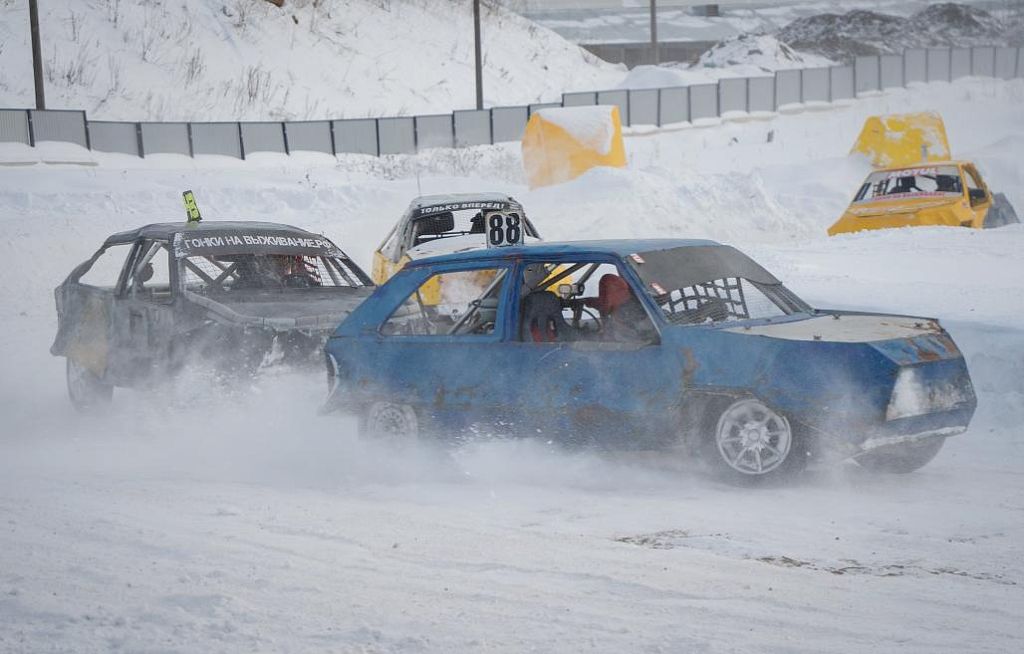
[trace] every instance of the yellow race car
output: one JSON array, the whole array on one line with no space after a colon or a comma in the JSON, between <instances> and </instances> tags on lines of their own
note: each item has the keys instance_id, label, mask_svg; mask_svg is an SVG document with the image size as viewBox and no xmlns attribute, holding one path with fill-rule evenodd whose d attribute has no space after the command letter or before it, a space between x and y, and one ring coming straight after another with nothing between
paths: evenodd
<instances>
[{"instance_id":1,"label":"yellow race car","mask_svg":"<svg viewBox=\"0 0 1024 654\"><path fill-rule=\"evenodd\" d=\"M961 161L919 163L909 166L886 168L872 172L862 184L850 205L839 220L828 229L829 235L867 230L914 226L939 225L984 228L996 227L1019 222L1017 215L1004 194L991 192L972 162Z\"/></svg>"}]
</instances>

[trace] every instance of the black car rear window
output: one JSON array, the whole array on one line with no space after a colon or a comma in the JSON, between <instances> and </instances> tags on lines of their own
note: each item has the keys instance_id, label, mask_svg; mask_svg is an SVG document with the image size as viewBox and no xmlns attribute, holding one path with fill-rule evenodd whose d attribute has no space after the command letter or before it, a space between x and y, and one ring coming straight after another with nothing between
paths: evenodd
<instances>
[{"instance_id":1,"label":"black car rear window","mask_svg":"<svg viewBox=\"0 0 1024 654\"><path fill-rule=\"evenodd\" d=\"M701 324L776 317L810 310L809 306L782 285L778 279L750 258L730 246L691 246L634 253L626 258L643 282L645 291L653 298L669 321L681 324Z\"/></svg>"}]
</instances>

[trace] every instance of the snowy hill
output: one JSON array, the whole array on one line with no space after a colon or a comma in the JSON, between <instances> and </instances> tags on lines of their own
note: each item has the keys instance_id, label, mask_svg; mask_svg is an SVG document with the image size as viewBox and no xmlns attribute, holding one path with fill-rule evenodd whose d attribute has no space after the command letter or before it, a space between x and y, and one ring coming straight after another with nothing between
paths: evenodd
<instances>
[{"instance_id":1,"label":"snowy hill","mask_svg":"<svg viewBox=\"0 0 1024 654\"><path fill-rule=\"evenodd\" d=\"M781 69L831 66L834 62L825 57L797 51L771 35L743 34L737 37L717 44L702 55L697 63L697 67L753 67L761 72L773 72Z\"/></svg>"},{"instance_id":2,"label":"snowy hill","mask_svg":"<svg viewBox=\"0 0 1024 654\"><path fill-rule=\"evenodd\" d=\"M261 0L149 0L143 3L114 0L68 0L39 3L48 108L85 108L92 118L114 120L209 120L312 119L433 113L475 107L472 4L459 0L288 0L281 9ZM563 91L610 87L622 78L623 68L602 62L551 31L513 13L483 3L484 91L485 104L518 104L557 99ZM22 107L34 105L27 0L0 0L0 107Z\"/></svg>"},{"instance_id":3,"label":"snowy hill","mask_svg":"<svg viewBox=\"0 0 1024 654\"><path fill-rule=\"evenodd\" d=\"M718 43L706 52L693 64L670 64L657 66L643 65L632 68L616 88L635 89L666 87L713 83L722 78L755 77L770 75L779 70L829 66L836 63L824 57L797 51L768 34L744 34Z\"/></svg>"},{"instance_id":4,"label":"snowy hill","mask_svg":"<svg viewBox=\"0 0 1024 654\"><path fill-rule=\"evenodd\" d=\"M980 8L954 3L943 3L926 7L907 18L858 8L843 14L824 13L796 20L776 33L776 37L793 48L838 60L846 60L853 56L886 53L898 53L908 48L1017 44L1024 33L1021 14L1001 19Z\"/></svg>"}]
</instances>

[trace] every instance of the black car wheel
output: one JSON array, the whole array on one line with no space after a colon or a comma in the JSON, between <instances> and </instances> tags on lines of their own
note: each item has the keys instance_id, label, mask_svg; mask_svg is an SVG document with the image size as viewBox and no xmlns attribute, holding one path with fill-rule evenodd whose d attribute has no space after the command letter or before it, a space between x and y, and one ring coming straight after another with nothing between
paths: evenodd
<instances>
[{"instance_id":1,"label":"black car wheel","mask_svg":"<svg viewBox=\"0 0 1024 654\"><path fill-rule=\"evenodd\" d=\"M390 445L399 446L413 444L420 440L420 424L415 410L410 406L405 404L386 402L374 402L367 407L360 423L360 435L365 438L370 439Z\"/></svg>"},{"instance_id":2,"label":"black car wheel","mask_svg":"<svg viewBox=\"0 0 1024 654\"><path fill-rule=\"evenodd\" d=\"M983 228L994 228L1019 223L1020 221L1012 205L1003 193L995 193L993 196L993 202L986 215L983 222Z\"/></svg>"},{"instance_id":3,"label":"black car wheel","mask_svg":"<svg viewBox=\"0 0 1024 654\"><path fill-rule=\"evenodd\" d=\"M785 416L755 397L742 397L734 400L713 403L708 407L702 444L703 458L719 476L733 483L747 484L793 476L806 468L808 452L800 430L796 429Z\"/></svg>"},{"instance_id":4,"label":"black car wheel","mask_svg":"<svg viewBox=\"0 0 1024 654\"><path fill-rule=\"evenodd\" d=\"M66 376L68 395L73 406L80 411L91 411L110 403L113 395L113 387L103 381L93 372L75 361L70 357L66 357Z\"/></svg>"},{"instance_id":5,"label":"black car wheel","mask_svg":"<svg viewBox=\"0 0 1024 654\"><path fill-rule=\"evenodd\" d=\"M934 437L914 442L893 444L877 448L855 458L856 462L863 467L874 472L904 474L916 471L931 461L941 449L945 441L945 437Z\"/></svg>"}]
</instances>

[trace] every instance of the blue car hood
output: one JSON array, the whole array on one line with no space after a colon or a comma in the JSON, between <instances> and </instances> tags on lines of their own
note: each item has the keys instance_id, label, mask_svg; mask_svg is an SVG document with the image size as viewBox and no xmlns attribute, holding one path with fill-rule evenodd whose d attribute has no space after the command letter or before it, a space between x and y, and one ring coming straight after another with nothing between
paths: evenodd
<instances>
[{"instance_id":1,"label":"blue car hood","mask_svg":"<svg viewBox=\"0 0 1024 654\"><path fill-rule=\"evenodd\" d=\"M763 336L790 341L808 341L830 343L867 344L900 366L962 357L954 342L935 320L915 317L866 314L831 313L801 320L734 328L725 331L736 333Z\"/></svg>"}]
</instances>

